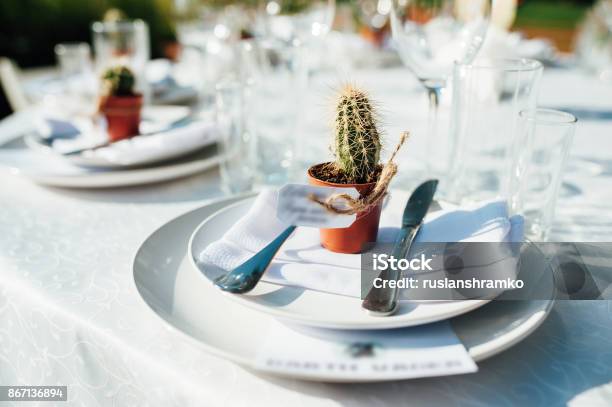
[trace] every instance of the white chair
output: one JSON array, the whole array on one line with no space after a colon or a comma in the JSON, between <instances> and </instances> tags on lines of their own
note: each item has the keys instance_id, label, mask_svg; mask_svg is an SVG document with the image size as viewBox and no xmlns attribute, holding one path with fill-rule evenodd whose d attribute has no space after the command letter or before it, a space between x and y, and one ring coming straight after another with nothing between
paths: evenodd
<instances>
[{"instance_id":1,"label":"white chair","mask_svg":"<svg viewBox=\"0 0 612 407\"><path fill-rule=\"evenodd\" d=\"M11 107L15 112L22 110L29 106L30 104L22 88L16 65L12 61L7 58L0 58L0 84Z\"/></svg>"}]
</instances>

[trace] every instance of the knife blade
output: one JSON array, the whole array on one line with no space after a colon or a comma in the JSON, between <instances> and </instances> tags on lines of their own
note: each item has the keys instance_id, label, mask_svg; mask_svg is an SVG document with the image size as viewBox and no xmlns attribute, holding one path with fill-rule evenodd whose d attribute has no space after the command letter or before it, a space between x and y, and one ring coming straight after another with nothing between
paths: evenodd
<instances>
[{"instance_id":1,"label":"knife blade","mask_svg":"<svg viewBox=\"0 0 612 407\"><path fill-rule=\"evenodd\" d=\"M403 213L401 229L396 240L392 255L396 259L400 259L405 258L419 230L423 220L433 200L434 195L437 188L438 180L430 180L419 185L411 195L406 205ZM398 307L398 287L391 288L387 286L383 286L378 288L373 286L368 293L362 303L362 307L372 315L377 316L386 316L394 314ZM381 272L378 277L386 281L397 280L401 277L401 270L393 270L389 267Z\"/></svg>"}]
</instances>

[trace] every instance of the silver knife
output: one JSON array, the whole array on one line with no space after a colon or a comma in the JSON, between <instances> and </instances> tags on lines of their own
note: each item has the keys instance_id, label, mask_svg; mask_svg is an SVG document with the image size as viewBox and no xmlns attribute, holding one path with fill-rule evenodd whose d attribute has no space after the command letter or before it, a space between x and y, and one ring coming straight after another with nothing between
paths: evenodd
<instances>
[{"instance_id":1,"label":"silver knife","mask_svg":"<svg viewBox=\"0 0 612 407\"><path fill-rule=\"evenodd\" d=\"M430 180L423 183L417 187L410 197L404 209L402 221L402 226L397 238L392 254L393 258L400 259L405 258L420 228L423 219L427 213L432 201L437 188L438 180ZM362 307L372 315L379 316L386 316L394 314L398 307L398 293L399 289L397 287L391 288L385 286L378 288L373 286L362 303ZM392 270L389 268L380 273L379 277L386 281L399 280L401 276L401 270Z\"/></svg>"}]
</instances>

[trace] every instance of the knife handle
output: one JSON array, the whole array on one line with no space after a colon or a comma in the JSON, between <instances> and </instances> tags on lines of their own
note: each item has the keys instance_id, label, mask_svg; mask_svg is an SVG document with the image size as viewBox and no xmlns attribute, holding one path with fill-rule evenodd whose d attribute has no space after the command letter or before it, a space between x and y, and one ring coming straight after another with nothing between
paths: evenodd
<instances>
[{"instance_id":1,"label":"knife handle","mask_svg":"<svg viewBox=\"0 0 612 407\"><path fill-rule=\"evenodd\" d=\"M392 288L385 286L379 288L372 286L362 303L362 307L375 316L385 316L392 315L397 309L398 305L399 287ZM399 233L392 254L393 257L397 259L405 258L419 229L420 224L414 227L402 228ZM385 281L400 280L402 273L399 269L393 270L389 268L380 272L378 277Z\"/></svg>"}]
</instances>

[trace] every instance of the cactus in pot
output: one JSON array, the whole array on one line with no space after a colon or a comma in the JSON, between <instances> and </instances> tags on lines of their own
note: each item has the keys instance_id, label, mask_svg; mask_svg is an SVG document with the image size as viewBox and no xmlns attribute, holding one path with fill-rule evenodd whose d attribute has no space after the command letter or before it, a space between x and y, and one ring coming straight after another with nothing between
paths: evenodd
<instances>
[{"instance_id":1,"label":"cactus in pot","mask_svg":"<svg viewBox=\"0 0 612 407\"><path fill-rule=\"evenodd\" d=\"M135 86L136 80L132 71L127 66L117 66L106 69L101 78L102 88L99 111L104 114L107 122L107 129L109 136L112 141L116 141L122 139L132 137L138 134L142 104L142 95L135 91Z\"/></svg>"},{"instance_id":2,"label":"cactus in pot","mask_svg":"<svg viewBox=\"0 0 612 407\"><path fill-rule=\"evenodd\" d=\"M375 181L380 168L379 164L381 145L380 136L376 123L375 111L366 93L351 86L346 86L341 94L336 108L335 131L336 168L341 172L353 183L366 183Z\"/></svg>"},{"instance_id":3,"label":"cactus in pot","mask_svg":"<svg viewBox=\"0 0 612 407\"><path fill-rule=\"evenodd\" d=\"M380 163L381 137L377 124L377 115L374 106L365 92L352 86L348 85L341 90L336 107L334 126L334 143L335 161L313 165L308 171L309 182L314 185L356 189L362 197L367 195L373 191L381 174L382 167ZM363 251L365 244L376 241L382 204L380 200L361 212L357 212L357 219L350 227L339 229L320 229L321 244L333 252L356 253Z\"/></svg>"},{"instance_id":4,"label":"cactus in pot","mask_svg":"<svg viewBox=\"0 0 612 407\"><path fill-rule=\"evenodd\" d=\"M124 66L119 66L107 69L102 76L103 87L105 91L104 93L108 95L123 96L130 96L134 95L135 79L134 75L130 69Z\"/></svg>"}]
</instances>

